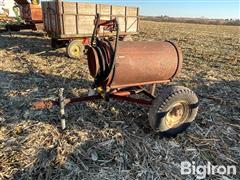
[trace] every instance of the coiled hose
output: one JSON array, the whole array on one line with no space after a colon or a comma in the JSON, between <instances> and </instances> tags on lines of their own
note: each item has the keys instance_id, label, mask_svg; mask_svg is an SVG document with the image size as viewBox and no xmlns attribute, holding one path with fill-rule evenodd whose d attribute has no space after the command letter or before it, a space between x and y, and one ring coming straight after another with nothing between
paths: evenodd
<instances>
[{"instance_id":1,"label":"coiled hose","mask_svg":"<svg viewBox=\"0 0 240 180\"><path fill-rule=\"evenodd\" d=\"M91 41L91 48L93 48L97 54L97 60L99 65L99 69L97 69L97 73L93 75L95 79L94 87L95 85L95 87L99 85L100 83L104 82L109 79L110 76L114 71L116 59L116 55L118 43L119 35L119 26L118 21L116 18L113 22L112 20L111 23L114 22L115 24L116 31L115 42L114 47L110 41L104 38L103 39L98 37L98 29L101 25L102 24L99 25L100 16L98 15L97 14L97 19L95 23L95 27L93 33Z\"/></svg>"}]
</instances>

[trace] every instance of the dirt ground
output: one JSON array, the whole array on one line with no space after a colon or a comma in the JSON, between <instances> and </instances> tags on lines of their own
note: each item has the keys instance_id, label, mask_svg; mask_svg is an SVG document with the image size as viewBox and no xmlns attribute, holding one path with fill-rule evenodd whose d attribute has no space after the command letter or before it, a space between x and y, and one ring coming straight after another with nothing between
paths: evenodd
<instances>
[{"instance_id":1,"label":"dirt ground","mask_svg":"<svg viewBox=\"0 0 240 180\"><path fill-rule=\"evenodd\" d=\"M40 32L30 32L26 31L10 34L6 32L0 34L0 179L153 179L195 179L195 175L180 175L180 165L182 161L193 161L198 165L205 165L208 161L215 165L235 165L238 169L237 175L212 175L207 177L211 179L239 179L240 155L240 61L240 27L224 26L150 22L142 21L140 25L140 34L133 37L135 41L146 40L150 41L157 40L172 40L178 42L183 51L184 61L182 73L174 82L175 84L187 86L196 92L200 100L199 113L196 120L188 130L174 138L163 138L153 132L149 126L148 119L148 108L138 105L115 101L105 102L101 101L78 104L66 108L68 116L67 121L67 130L62 133L60 127L58 109L34 111L29 108L29 104L37 99L56 99L59 88L64 87L66 97L75 97L87 92L92 80L88 72L86 59L71 59L66 57L65 49L51 50L50 39L46 37Z\"/></svg>"}]
</instances>

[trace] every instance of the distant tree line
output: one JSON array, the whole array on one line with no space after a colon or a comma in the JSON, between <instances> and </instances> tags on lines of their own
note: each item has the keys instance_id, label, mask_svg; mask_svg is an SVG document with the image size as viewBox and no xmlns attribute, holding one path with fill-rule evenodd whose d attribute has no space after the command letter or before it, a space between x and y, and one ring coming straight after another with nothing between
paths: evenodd
<instances>
[{"instance_id":1,"label":"distant tree line","mask_svg":"<svg viewBox=\"0 0 240 180\"><path fill-rule=\"evenodd\" d=\"M236 26L240 26L240 19L209 19L204 17L198 18L180 18L165 16L142 16L141 19L144 20L154 21L161 22L174 22L187 23L204 24L222 25L229 25Z\"/></svg>"}]
</instances>

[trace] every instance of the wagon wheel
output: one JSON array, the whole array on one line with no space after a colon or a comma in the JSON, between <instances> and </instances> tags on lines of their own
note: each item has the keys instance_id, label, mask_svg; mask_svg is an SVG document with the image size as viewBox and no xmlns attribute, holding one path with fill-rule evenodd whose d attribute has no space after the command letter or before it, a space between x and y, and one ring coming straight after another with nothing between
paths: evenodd
<instances>
[{"instance_id":1,"label":"wagon wheel","mask_svg":"<svg viewBox=\"0 0 240 180\"><path fill-rule=\"evenodd\" d=\"M150 108L149 115L149 119L151 127L156 131L166 136L174 136L184 131L194 120L197 114L198 108L198 99L195 93L189 89L185 87L177 86L169 86L164 88L161 92L160 96L157 96L153 103L152 107Z\"/></svg>"},{"instance_id":2,"label":"wagon wheel","mask_svg":"<svg viewBox=\"0 0 240 180\"><path fill-rule=\"evenodd\" d=\"M74 40L72 41L71 41L67 47L67 53L70 58L81 58L79 57L83 56L84 52L83 54L84 50L84 46L82 42L83 41L78 40Z\"/></svg>"},{"instance_id":3,"label":"wagon wheel","mask_svg":"<svg viewBox=\"0 0 240 180\"><path fill-rule=\"evenodd\" d=\"M31 0L31 3L34 5L38 5L39 4L39 0Z\"/></svg>"}]
</instances>

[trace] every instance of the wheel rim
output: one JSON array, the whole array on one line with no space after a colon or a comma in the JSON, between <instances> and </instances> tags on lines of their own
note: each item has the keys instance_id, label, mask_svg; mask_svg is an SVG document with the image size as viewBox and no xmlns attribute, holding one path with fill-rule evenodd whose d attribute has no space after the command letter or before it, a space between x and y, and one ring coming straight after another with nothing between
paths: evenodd
<instances>
[{"instance_id":1,"label":"wheel rim","mask_svg":"<svg viewBox=\"0 0 240 180\"><path fill-rule=\"evenodd\" d=\"M191 111L187 103L188 102L183 101L180 101L176 102L170 107L168 112L165 117L165 123L168 128L173 128L177 127L185 121L189 116L191 112Z\"/></svg>"},{"instance_id":2,"label":"wheel rim","mask_svg":"<svg viewBox=\"0 0 240 180\"><path fill-rule=\"evenodd\" d=\"M74 57L79 57L81 54L81 48L77 45L75 44L74 43L70 49L70 54Z\"/></svg>"}]
</instances>

